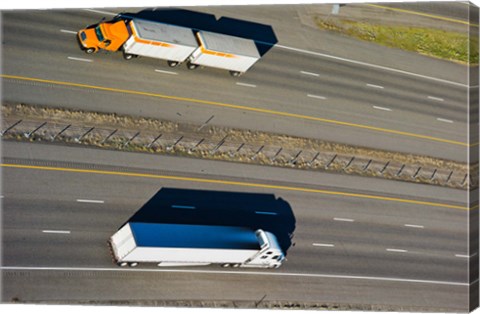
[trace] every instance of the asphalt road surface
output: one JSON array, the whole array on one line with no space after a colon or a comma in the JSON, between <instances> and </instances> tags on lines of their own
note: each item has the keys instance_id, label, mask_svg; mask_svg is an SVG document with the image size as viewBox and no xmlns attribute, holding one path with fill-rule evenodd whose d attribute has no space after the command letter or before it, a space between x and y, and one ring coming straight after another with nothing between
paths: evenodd
<instances>
[{"instance_id":1,"label":"asphalt road surface","mask_svg":"<svg viewBox=\"0 0 480 314\"><path fill-rule=\"evenodd\" d=\"M149 58L140 58L126 62L119 53L84 55L76 43L75 32L86 25L96 22L102 16L112 17L114 11L78 11L7 12L2 15L3 35L3 100L152 117L185 122L203 123L213 116L212 124L317 138L370 147L432 156L466 162L468 142L467 131L467 67L399 51L365 44L356 41L344 42L350 49L357 48L360 54L370 49L373 55L391 53L392 62L408 65L393 69L385 65L377 66L373 57L370 63L322 53L322 41L314 41L316 48L302 46L302 42L294 42L296 47L280 41L249 71L241 78L232 78L225 71L206 69L190 72L183 66L171 69L164 62ZM302 26L299 21L285 19L289 25ZM284 9L283 14L295 15L297 12ZM417 74L409 70L418 63ZM312 30L307 28L305 35L311 36ZM302 31L293 27L290 32Z\"/></svg>"},{"instance_id":2,"label":"asphalt road surface","mask_svg":"<svg viewBox=\"0 0 480 314\"><path fill-rule=\"evenodd\" d=\"M2 146L3 276L2 301L86 302L92 300L111 302L166 300L190 300L271 302L282 301L374 305L416 309L433 308L439 311L467 311L470 281L467 263L479 253L468 250L468 199L465 191L374 179L220 162L52 145L5 142ZM233 19L251 17L257 22L272 25L279 41L244 77L232 78L224 71L204 68L191 72L184 67L170 68L157 59L139 58L127 62L118 54L84 55L76 43L75 34L80 28L125 10L102 10L2 12L2 100L150 117L201 124L213 116L212 124L310 137L382 149L428 155L461 161L467 161L468 74L465 66L354 41L307 27L302 19L308 7L297 10L287 6L275 8L274 14L267 14L265 7L230 11ZM161 187L184 188L273 194L289 203L295 218L294 244L287 251L287 260L279 270L224 269L214 266L191 268L162 269L147 265L136 268L117 268L112 262L105 241Z\"/></svg>"},{"instance_id":3,"label":"asphalt road surface","mask_svg":"<svg viewBox=\"0 0 480 314\"><path fill-rule=\"evenodd\" d=\"M50 145L6 142L3 146L3 265L4 279L3 300L46 301L50 302L99 300L103 302L133 300L258 300L266 293L270 301L326 302L348 304L378 304L389 306L433 307L456 311L467 310L468 273L467 220L465 193L446 193L444 188L424 186L413 195L409 183L388 191L388 185L376 192L363 190L357 187L376 187L382 180L331 175L327 174L190 159L164 157ZM226 270L216 266L192 268L159 269L148 265L133 269L116 268L112 261L105 241L154 194L162 187L184 188L273 194L289 203L295 218L294 244L287 252L287 261L278 270ZM82 174L71 169L83 169ZM101 171L116 171L107 175ZM288 180L294 173L296 180ZM333 184L328 183L335 176Z\"/></svg>"}]
</instances>

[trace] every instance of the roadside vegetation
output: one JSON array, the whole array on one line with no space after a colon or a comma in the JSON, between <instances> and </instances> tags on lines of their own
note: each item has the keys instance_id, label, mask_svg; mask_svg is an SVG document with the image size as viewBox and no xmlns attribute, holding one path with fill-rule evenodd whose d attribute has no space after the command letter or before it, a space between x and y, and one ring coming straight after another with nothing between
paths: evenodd
<instances>
[{"instance_id":1,"label":"roadside vegetation","mask_svg":"<svg viewBox=\"0 0 480 314\"><path fill-rule=\"evenodd\" d=\"M425 55L470 65L478 65L479 61L478 50L478 38L473 37L469 38L468 33L454 32L431 28L414 27L398 25L392 25L374 24L363 22L344 19L323 19L317 16L315 20L317 26L322 29L333 31L362 40L372 42L389 47L396 48L419 53Z\"/></svg>"}]
</instances>

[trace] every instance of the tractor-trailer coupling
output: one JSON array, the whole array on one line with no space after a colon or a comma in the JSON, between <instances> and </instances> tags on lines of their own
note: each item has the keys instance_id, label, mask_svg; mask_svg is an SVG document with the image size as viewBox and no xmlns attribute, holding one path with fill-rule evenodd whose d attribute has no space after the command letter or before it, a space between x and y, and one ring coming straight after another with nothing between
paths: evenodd
<instances>
[{"instance_id":1,"label":"tractor-trailer coupling","mask_svg":"<svg viewBox=\"0 0 480 314\"><path fill-rule=\"evenodd\" d=\"M115 261L120 266L136 266L140 263L155 263L159 266L185 266L219 264L225 267L243 267L278 268L285 258L275 235L267 231L259 230L254 231L248 228L225 226L215 226L176 224L142 223L130 222L121 227L109 240Z\"/></svg>"}]
</instances>

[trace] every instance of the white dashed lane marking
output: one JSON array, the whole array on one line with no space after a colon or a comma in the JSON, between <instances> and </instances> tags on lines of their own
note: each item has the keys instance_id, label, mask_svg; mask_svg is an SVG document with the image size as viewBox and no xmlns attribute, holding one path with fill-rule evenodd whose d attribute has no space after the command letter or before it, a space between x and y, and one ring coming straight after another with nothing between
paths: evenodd
<instances>
[{"instance_id":1,"label":"white dashed lane marking","mask_svg":"<svg viewBox=\"0 0 480 314\"><path fill-rule=\"evenodd\" d=\"M85 62L92 62L94 61L90 59L80 58L72 57L68 57L69 60L71 60Z\"/></svg>"}]
</instances>

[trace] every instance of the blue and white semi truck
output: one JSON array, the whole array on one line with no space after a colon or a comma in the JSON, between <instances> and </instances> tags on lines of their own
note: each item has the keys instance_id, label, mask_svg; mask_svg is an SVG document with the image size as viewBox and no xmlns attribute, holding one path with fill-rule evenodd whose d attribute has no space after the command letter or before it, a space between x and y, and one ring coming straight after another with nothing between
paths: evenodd
<instances>
[{"instance_id":1,"label":"blue and white semi truck","mask_svg":"<svg viewBox=\"0 0 480 314\"><path fill-rule=\"evenodd\" d=\"M109 241L114 259L117 265L134 267L141 263L155 263L159 266L188 266L218 264L225 267L279 268L285 257L275 235L270 232L261 230L252 230L248 228L233 226L202 225L160 223L128 222L113 235Z\"/></svg>"}]
</instances>

